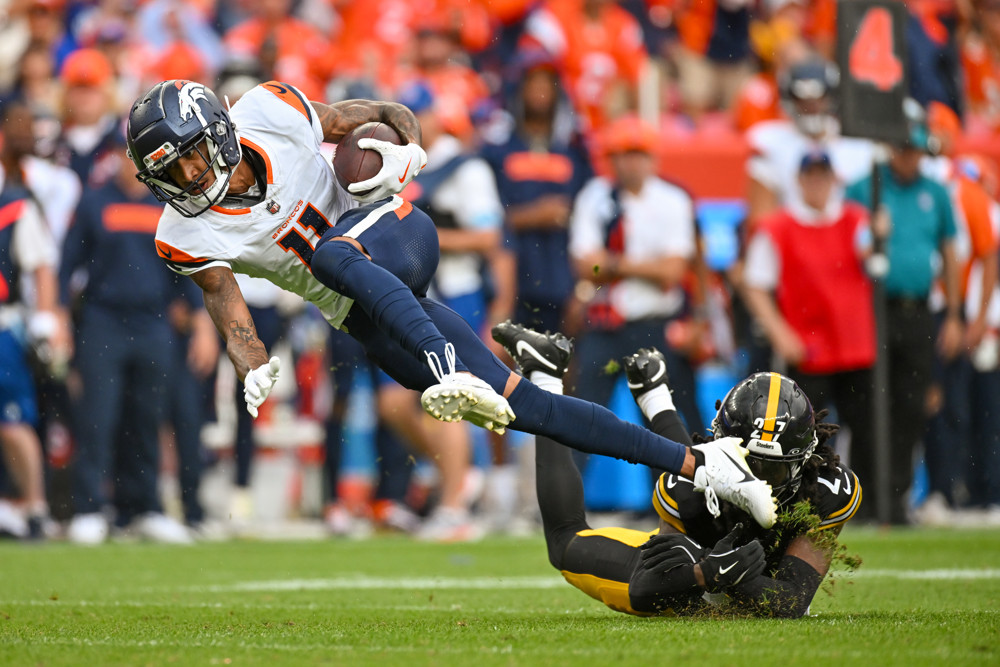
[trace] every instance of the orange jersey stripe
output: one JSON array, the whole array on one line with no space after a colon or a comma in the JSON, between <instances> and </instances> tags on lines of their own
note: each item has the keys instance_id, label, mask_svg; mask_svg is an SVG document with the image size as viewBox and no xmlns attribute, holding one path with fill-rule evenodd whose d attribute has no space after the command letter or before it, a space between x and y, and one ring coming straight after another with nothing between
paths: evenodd
<instances>
[{"instance_id":1,"label":"orange jersey stripe","mask_svg":"<svg viewBox=\"0 0 1000 667\"><path fill-rule=\"evenodd\" d=\"M407 201L403 200L403 203L393 211L397 217L397 218L401 220L413 210L412 204Z\"/></svg>"},{"instance_id":2,"label":"orange jersey stripe","mask_svg":"<svg viewBox=\"0 0 1000 667\"><path fill-rule=\"evenodd\" d=\"M18 200L8 204L0 209L0 229L5 228L16 221L21 217L25 204L25 200Z\"/></svg>"},{"instance_id":3,"label":"orange jersey stripe","mask_svg":"<svg viewBox=\"0 0 1000 667\"><path fill-rule=\"evenodd\" d=\"M563 155L526 152L518 152L509 154L505 159L503 167L507 177L514 181L539 181L559 183L566 183L572 178L573 168L571 160Z\"/></svg>"},{"instance_id":4,"label":"orange jersey stripe","mask_svg":"<svg viewBox=\"0 0 1000 667\"><path fill-rule=\"evenodd\" d=\"M202 263L210 261L205 258L194 257L160 240L155 240L157 251L160 257L173 262L184 263Z\"/></svg>"},{"instance_id":5,"label":"orange jersey stripe","mask_svg":"<svg viewBox=\"0 0 1000 667\"><path fill-rule=\"evenodd\" d=\"M271 92L279 99L288 104L304 115L307 120L311 123L311 117L309 109L306 107L301 97L285 85L277 81L269 81L261 85Z\"/></svg>"},{"instance_id":6,"label":"orange jersey stripe","mask_svg":"<svg viewBox=\"0 0 1000 667\"><path fill-rule=\"evenodd\" d=\"M212 206L210 210L226 215L240 215L245 214L250 212L250 208L231 209L218 206Z\"/></svg>"},{"instance_id":7,"label":"orange jersey stripe","mask_svg":"<svg viewBox=\"0 0 1000 667\"><path fill-rule=\"evenodd\" d=\"M241 137L240 139L240 143L250 148L259 154L263 159L265 163L266 173L266 179L268 184L273 184L273 174L271 162L266 152L253 142L245 138Z\"/></svg>"},{"instance_id":8,"label":"orange jersey stripe","mask_svg":"<svg viewBox=\"0 0 1000 667\"><path fill-rule=\"evenodd\" d=\"M158 222L162 213L162 207L143 204L134 204L120 203L111 205L103 210L102 222L105 229L112 232L133 232L155 234Z\"/></svg>"}]
</instances>

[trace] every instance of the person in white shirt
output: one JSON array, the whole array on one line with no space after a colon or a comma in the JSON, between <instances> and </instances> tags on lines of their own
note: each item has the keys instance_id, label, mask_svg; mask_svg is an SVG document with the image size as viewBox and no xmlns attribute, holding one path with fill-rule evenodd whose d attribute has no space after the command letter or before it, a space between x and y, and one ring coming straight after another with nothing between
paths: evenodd
<instances>
[{"instance_id":1,"label":"person in white shirt","mask_svg":"<svg viewBox=\"0 0 1000 667\"><path fill-rule=\"evenodd\" d=\"M634 117L625 116L608 127L603 146L611 161L612 177L597 176L586 184L577 196L570 224L570 252L578 278L577 297L585 302L586 313L577 353L578 367L575 394L583 399L606 405L621 372L607 373L608 362L624 358L641 347L656 347L664 350L675 400L691 431L700 431L702 424L696 405L693 370L687 360L668 346L665 333L669 322L685 313L686 299L682 283L696 255L695 213L692 198L684 189L655 176L655 157L659 140L656 130Z\"/></svg>"}]
</instances>

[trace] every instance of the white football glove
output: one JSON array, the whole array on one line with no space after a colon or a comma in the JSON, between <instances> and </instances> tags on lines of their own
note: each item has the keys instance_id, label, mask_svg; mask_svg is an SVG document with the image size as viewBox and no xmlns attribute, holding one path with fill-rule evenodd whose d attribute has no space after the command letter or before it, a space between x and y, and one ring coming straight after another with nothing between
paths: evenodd
<instances>
[{"instance_id":1,"label":"white football glove","mask_svg":"<svg viewBox=\"0 0 1000 667\"><path fill-rule=\"evenodd\" d=\"M368 138L358 140L358 148L377 151L382 156L383 164L381 170L373 178L348 185L348 190L355 199L363 203L368 203L391 196L399 192L426 166L427 158L425 151L418 144L412 143L400 146L389 142ZM355 194L369 190L372 191L361 195Z\"/></svg>"},{"instance_id":2,"label":"white football glove","mask_svg":"<svg viewBox=\"0 0 1000 667\"><path fill-rule=\"evenodd\" d=\"M258 415L258 408L267 398L277 379L280 368L280 359L275 356L270 358L268 363L248 372L244 381L245 386L244 395L248 411L255 419Z\"/></svg>"}]
</instances>

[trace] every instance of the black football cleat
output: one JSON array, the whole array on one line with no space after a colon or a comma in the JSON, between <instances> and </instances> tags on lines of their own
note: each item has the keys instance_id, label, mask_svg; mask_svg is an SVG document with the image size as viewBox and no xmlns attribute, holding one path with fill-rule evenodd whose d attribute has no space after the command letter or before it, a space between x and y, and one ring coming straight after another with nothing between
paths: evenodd
<instances>
[{"instance_id":1,"label":"black football cleat","mask_svg":"<svg viewBox=\"0 0 1000 667\"><path fill-rule=\"evenodd\" d=\"M493 339L502 345L516 362L524 376L529 376L531 372L536 371L561 378L565 373L572 355L573 342L560 333L540 333L507 320L494 326L491 332Z\"/></svg>"},{"instance_id":2,"label":"black football cleat","mask_svg":"<svg viewBox=\"0 0 1000 667\"><path fill-rule=\"evenodd\" d=\"M665 358L662 352L654 348L643 348L624 359L624 366L628 386L634 398L638 397L648 391L658 386L666 386L668 382L668 376Z\"/></svg>"}]
</instances>

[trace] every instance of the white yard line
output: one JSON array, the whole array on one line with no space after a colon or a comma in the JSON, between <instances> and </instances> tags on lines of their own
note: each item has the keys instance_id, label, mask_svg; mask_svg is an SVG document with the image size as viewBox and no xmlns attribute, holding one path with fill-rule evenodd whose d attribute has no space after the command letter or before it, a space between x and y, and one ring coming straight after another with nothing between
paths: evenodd
<instances>
[{"instance_id":1,"label":"white yard line","mask_svg":"<svg viewBox=\"0 0 1000 667\"><path fill-rule=\"evenodd\" d=\"M356 575L333 578L288 579L237 582L232 583L188 587L180 590L195 592L266 592L332 590L507 590L513 589L528 590L553 589L567 585L563 578L555 576L490 577L375 577ZM835 571L831 575L838 578L937 580L983 580L1000 579L1000 569L942 569L920 570L871 569L862 568L855 572Z\"/></svg>"},{"instance_id":2,"label":"white yard line","mask_svg":"<svg viewBox=\"0 0 1000 667\"><path fill-rule=\"evenodd\" d=\"M854 572L834 572L834 576L841 577L883 579L888 578L914 580L969 580L996 579L1000 578L1000 569L946 569L912 570L874 569L862 568Z\"/></svg>"}]
</instances>

